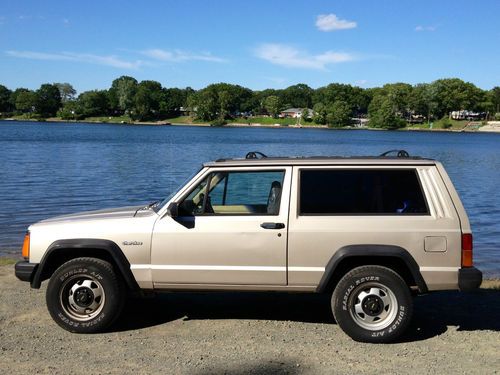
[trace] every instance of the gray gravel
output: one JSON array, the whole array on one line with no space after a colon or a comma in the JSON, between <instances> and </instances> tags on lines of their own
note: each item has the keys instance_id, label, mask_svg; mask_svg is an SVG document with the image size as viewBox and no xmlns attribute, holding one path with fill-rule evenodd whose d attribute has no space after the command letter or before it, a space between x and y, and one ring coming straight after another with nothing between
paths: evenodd
<instances>
[{"instance_id":1,"label":"gray gravel","mask_svg":"<svg viewBox=\"0 0 500 375\"><path fill-rule=\"evenodd\" d=\"M165 294L155 298L130 300L122 316L109 333L86 335L71 334L58 327L51 319L45 307L45 289L37 290L30 289L28 284L15 280L12 266L0 266L0 372L6 374L149 374L157 373L206 374L290 373L336 374L413 373L495 374L500 372L500 290L483 289L473 293L442 292L416 298L414 319L408 334L399 344L375 345L356 343L344 334L331 318L328 297L317 295L254 293L187 293Z\"/></svg>"}]
</instances>

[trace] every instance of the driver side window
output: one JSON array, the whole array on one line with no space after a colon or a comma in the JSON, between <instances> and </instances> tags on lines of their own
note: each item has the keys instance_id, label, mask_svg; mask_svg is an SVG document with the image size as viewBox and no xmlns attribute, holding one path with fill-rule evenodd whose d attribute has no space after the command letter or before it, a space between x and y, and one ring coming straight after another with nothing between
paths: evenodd
<instances>
[{"instance_id":1,"label":"driver side window","mask_svg":"<svg viewBox=\"0 0 500 375\"><path fill-rule=\"evenodd\" d=\"M210 177L209 176L201 182L198 186L194 188L186 198L181 203L178 208L179 216L196 216L203 213L204 209L205 198L206 192L208 185L208 181Z\"/></svg>"},{"instance_id":2,"label":"driver side window","mask_svg":"<svg viewBox=\"0 0 500 375\"><path fill-rule=\"evenodd\" d=\"M216 172L212 173L188 194L179 206L179 215L184 216L215 215L279 215L282 187L285 171L264 171L248 171Z\"/></svg>"}]
</instances>

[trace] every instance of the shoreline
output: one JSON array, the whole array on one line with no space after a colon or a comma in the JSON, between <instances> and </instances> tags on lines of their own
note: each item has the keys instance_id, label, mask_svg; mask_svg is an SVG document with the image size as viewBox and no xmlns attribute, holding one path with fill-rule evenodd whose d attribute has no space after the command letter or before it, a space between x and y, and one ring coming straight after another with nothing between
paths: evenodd
<instances>
[{"instance_id":1,"label":"shoreline","mask_svg":"<svg viewBox=\"0 0 500 375\"><path fill-rule=\"evenodd\" d=\"M119 122L107 121L77 120L64 120L56 118L49 118L44 120L28 119L2 118L0 122L32 122L47 123L90 124L105 124L129 126L178 126L201 127L232 128L264 128L285 129L289 128L296 129L317 129L340 130L359 130L382 131L398 131L421 132L439 132L462 133L500 133L500 121L490 121L485 125L478 128L467 129L467 126L461 129L444 129L416 128L408 127L397 129L392 129L348 126L344 127L329 127L326 125L290 125L274 124L250 123L230 123L220 126L213 126L207 123L182 122L184 123L169 122L168 120L150 121Z\"/></svg>"}]
</instances>

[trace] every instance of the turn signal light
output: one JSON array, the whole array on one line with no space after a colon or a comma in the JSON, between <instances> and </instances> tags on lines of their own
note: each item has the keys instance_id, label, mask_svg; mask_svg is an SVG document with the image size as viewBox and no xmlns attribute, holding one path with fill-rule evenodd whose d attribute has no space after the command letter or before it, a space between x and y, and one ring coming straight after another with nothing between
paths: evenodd
<instances>
[{"instance_id":1,"label":"turn signal light","mask_svg":"<svg viewBox=\"0 0 500 375\"><path fill-rule=\"evenodd\" d=\"M30 248L30 234L31 233L27 232L24 238L24 241L22 249L22 256L25 258L29 258Z\"/></svg>"},{"instance_id":2,"label":"turn signal light","mask_svg":"<svg viewBox=\"0 0 500 375\"><path fill-rule=\"evenodd\" d=\"M469 233L465 234L463 232L462 237L462 267L472 267L473 265L473 239L472 234Z\"/></svg>"}]
</instances>

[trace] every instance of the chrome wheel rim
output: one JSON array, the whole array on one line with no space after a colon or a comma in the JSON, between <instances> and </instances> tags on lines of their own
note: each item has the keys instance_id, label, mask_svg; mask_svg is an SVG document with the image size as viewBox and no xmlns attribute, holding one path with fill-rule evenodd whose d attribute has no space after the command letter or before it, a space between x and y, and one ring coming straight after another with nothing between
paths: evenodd
<instances>
[{"instance_id":1,"label":"chrome wheel rim","mask_svg":"<svg viewBox=\"0 0 500 375\"><path fill-rule=\"evenodd\" d=\"M379 283L367 283L356 288L351 295L349 304L350 308L350 314L354 321L361 327L368 330L373 331L381 330L387 328L394 320L397 314L398 308L398 303L395 294L387 287Z\"/></svg>"},{"instance_id":2,"label":"chrome wheel rim","mask_svg":"<svg viewBox=\"0 0 500 375\"><path fill-rule=\"evenodd\" d=\"M98 315L103 309L105 302L105 294L104 289L99 281L92 277L87 275L81 276L75 276L66 280L62 286L60 294L60 303L65 313L73 319L84 322L92 319Z\"/></svg>"}]
</instances>

